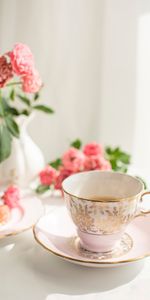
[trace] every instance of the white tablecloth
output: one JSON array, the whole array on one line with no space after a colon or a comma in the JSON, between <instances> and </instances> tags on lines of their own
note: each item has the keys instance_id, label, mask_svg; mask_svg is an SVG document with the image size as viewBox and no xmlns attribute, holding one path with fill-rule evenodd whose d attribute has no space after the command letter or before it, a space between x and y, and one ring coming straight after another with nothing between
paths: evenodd
<instances>
[{"instance_id":1,"label":"white tablecloth","mask_svg":"<svg viewBox=\"0 0 150 300\"><path fill-rule=\"evenodd\" d=\"M129 299L134 300L150 300L150 258L129 265L116 268L98 269L83 267L64 261L48 252L38 245L33 238L32 231L30 230L19 235L10 237L0 240L0 300L58 300L71 299L94 300L92 299L101 300L124 300ZM47 198L43 200L47 211L51 210L59 205L63 205L63 200Z\"/></svg>"}]
</instances>

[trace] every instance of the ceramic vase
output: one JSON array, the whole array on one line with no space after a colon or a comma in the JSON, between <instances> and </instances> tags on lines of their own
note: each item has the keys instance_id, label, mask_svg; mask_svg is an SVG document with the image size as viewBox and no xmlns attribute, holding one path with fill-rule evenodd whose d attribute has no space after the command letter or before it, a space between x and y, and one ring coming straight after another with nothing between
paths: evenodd
<instances>
[{"instance_id":1,"label":"ceramic vase","mask_svg":"<svg viewBox=\"0 0 150 300\"><path fill-rule=\"evenodd\" d=\"M18 123L20 130L20 135L19 139L13 137L12 144L11 155L5 161L0 164L0 184L5 185L12 184L16 184L22 187L27 187L31 181L35 179L39 171L43 168L45 164L43 155L41 151L38 146L37 146L29 135L27 129L28 125L31 121L35 115L32 115L28 117L24 116L17 117L16 122Z\"/></svg>"}]
</instances>

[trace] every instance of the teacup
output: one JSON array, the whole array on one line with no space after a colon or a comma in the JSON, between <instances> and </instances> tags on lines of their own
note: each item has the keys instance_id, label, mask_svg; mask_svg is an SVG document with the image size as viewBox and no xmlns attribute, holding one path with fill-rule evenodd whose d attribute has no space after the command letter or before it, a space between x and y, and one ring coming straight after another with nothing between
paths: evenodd
<instances>
[{"instance_id":1,"label":"teacup","mask_svg":"<svg viewBox=\"0 0 150 300\"><path fill-rule=\"evenodd\" d=\"M143 195L150 192L144 192L144 187L142 182L138 179L129 175L116 172L106 171L90 171L86 172L83 172L72 175L63 181L63 188L65 200L72 219L76 226L81 245L87 250L95 252L107 252L113 249L121 239L129 223L137 216L149 213L149 211L142 211L140 208L140 203Z\"/></svg>"}]
</instances>

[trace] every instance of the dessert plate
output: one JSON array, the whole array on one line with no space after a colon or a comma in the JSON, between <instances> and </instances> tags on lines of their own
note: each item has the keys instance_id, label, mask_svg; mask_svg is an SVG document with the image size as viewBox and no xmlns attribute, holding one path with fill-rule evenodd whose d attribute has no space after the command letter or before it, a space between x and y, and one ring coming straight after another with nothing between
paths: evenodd
<instances>
[{"instance_id":1,"label":"dessert plate","mask_svg":"<svg viewBox=\"0 0 150 300\"><path fill-rule=\"evenodd\" d=\"M15 208L11 210L11 216L9 221L3 225L0 225L0 238L17 234L31 228L43 214L43 207L41 203L40 199L33 194L31 193L27 193L29 194L24 194L20 201L20 204L18 208Z\"/></svg>"},{"instance_id":2,"label":"dessert plate","mask_svg":"<svg viewBox=\"0 0 150 300\"><path fill-rule=\"evenodd\" d=\"M40 218L39 220L33 228L34 237L37 242L47 250L65 260L78 264L90 267L108 267L117 266L134 262L144 258L150 256L150 215L135 218L133 222L129 225L118 247L113 251L105 253L96 253L88 251L82 248L79 238L77 237L75 225L73 223L68 213L67 209L63 206L64 207L59 207L48 214Z\"/></svg>"}]
</instances>

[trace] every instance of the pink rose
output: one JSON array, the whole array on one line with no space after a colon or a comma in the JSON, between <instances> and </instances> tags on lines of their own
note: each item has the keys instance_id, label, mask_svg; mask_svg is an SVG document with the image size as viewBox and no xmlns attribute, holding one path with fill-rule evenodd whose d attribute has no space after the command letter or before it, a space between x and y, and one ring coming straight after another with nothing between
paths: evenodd
<instances>
[{"instance_id":1,"label":"pink rose","mask_svg":"<svg viewBox=\"0 0 150 300\"><path fill-rule=\"evenodd\" d=\"M84 166L84 170L86 171L100 169L100 164L101 156L99 155L95 155L91 156L87 156L85 159Z\"/></svg>"},{"instance_id":2,"label":"pink rose","mask_svg":"<svg viewBox=\"0 0 150 300\"><path fill-rule=\"evenodd\" d=\"M26 75L22 77L22 90L27 93L35 93L39 91L42 85L42 82L38 72L36 71L33 72L33 73Z\"/></svg>"},{"instance_id":3,"label":"pink rose","mask_svg":"<svg viewBox=\"0 0 150 300\"><path fill-rule=\"evenodd\" d=\"M102 145L94 142L92 143L90 143L86 145L85 146L83 150L83 153L88 156L94 155L94 156L99 154L102 155L103 155L103 149Z\"/></svg>"},{"instance_id":4,"label":"pink rose","mask_svg":"<svg viewBox=\"0 0 150 300\"><path fill-rule=\"evenodd\" d=\"M34 60L33 55L31 51L27 45L21 43L17 43L14 47L12 51L8 53L8 54L10 58L13 70L17 75L24 75L32 73L32 72L34 68Z\"/></svg>"},{"instance_id":5,"label":"pink rose","mask_svg":"<svg viewBox=\"0 0 150 300\"><path fill-rule=\"evenodd\" d=\"M94 170L109 170L111 169L111 165L110 165L109 161L105 160L105 158L104 158L100 155L94 155L96 156L92 155L94 156L89 156L88 158L88 155L85 159L84 165L84 169L85 171Z\"/></svg>"},{"instance_id":6,"label":"pink rose","mask_svg":"<svg viewBox=\"0 0 150 300\"><path fill-rule=\"evenodd\" d=\"M100 169L105 171L110 170L112 169L111 165L109 161L102 157L101 158L100 165Z\"/></svg>"},{"instance_id":7,"label":"pink rose","mask_svg":"<svg viewBox=\"0 0 150 300\"><path fill-rule=\"evenodd\" d=\"M11 64L7 62L7 60L5 56L1 56L0 59L0 88L4 87L9 80L13 77L13 73Z\"/></svg>"},{"instance_id":8,"label":"pink rose","mask_svg":"<svg viewBox=\"0 0 150 300\"><path fill-rule=\"evenodd\" d=\"M73 172L78 172L83 170L84 165L85 155L79 150L75 148L71 147L70 149L65 152L62 158L62 161L64 168Z\"/></svg>"},{"instance_id":9,"label":"pink rose","mask_svg":"<svg viewBox=\"0 0 150 300\"><path fill-rule=\"evenodd\" d=\"M19 203L18 203L20 199L20 193L19 189L15 186L9 186L5 192L4 193L2 198L5 204L9 206L10 208L14 208L17 207Z\"/></svg>"},{"instance_id":10,"label":"pink rose","mask_svg":"<svg viewBox=\"0 0 150 300\"><path fill-rule=\"evenodd\" d=\"M45 166L47 167L39 173L40 180L42 185L46 185L49 186L54 183L55 180L57 175L57 171L52 167L48 165L49 166Z\"/></svg>"},{"instance_id":11,"label":"pink rose","mask_svg":"<svg viewBox=\"0 0 150 300\"><path fill-rule=\"evenodd\" d=\"M60 170L60 172L56 178L55 185L54 184L55 189L61 190L62 188L62 183L64 179L73 174L73 172L69 170L67 170L63 168Z\"/></svg>"}]
</instances>

